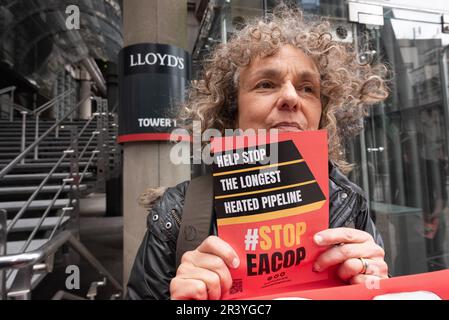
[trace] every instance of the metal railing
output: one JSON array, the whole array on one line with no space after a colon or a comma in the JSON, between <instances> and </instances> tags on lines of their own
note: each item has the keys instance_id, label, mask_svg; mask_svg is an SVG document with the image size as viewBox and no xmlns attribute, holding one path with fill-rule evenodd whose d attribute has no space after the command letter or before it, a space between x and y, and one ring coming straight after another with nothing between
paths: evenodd
<instances>
[{"instance_id":1,"label":"metal railing","mask_svg":"<svg viewBox=\"0 0 449 320\"><path fill-rule=\"evenodd\" d=\"M0 90L0 96L4 95L5 94L9 94L10 96L9 108L10 112L10 119L11 123L13 121L14 111L14 93L16 89L16 87L15 86L11 86L1 89Z\"/></svg>"},{"instance_id":2,"label":"metal railing","mask_svg":"<svg viewBox=\"0 0 449 320\"><path fill-rule=\"evenodd\" d=\"M69 89L36 109L32 112L35 117L35 140L37 140L39 136L39 126L40 118L41 114L58 103L62 100L66 98L66 96L70 94L74 91L73 89ZM38 157L39 149L39 145L37 145L34 152L34 159L37 160L39 156ZM55 134L56 137L60 136L59 135L59 127L56 127ZM58 119L60 112L56 112L57 116L54 122L58 122L59 119Z\"/></svg>"},{"instance_id":3,"label":"metal railing","mask_svg":"<svg viewBox=\"0 0 449 320\"><path fill-rule=\"evenodd\" d=\"M7 214L6 210L1 209L3 210L0 210L0 257L6 255L7 253L7 237L6 233L7 223ZM5 270L4 270L0 268L0 300L5 300L6 298L6 277Z\"/></svg>"},{"instance_id":4,"label":"metal railing","mask_svg":"<svg viewBox=\"0 0 449 320\"><path fill-rule=\"evenodd\" d=\"M7 104L8 110L9 108L9 113L1 107L1 112L4 114L8 115L9 117L10 122L12 122L14 118L14 110L20 113L24 112L31 113L33 112L29 109L15 103L14 100L14 95L16 89L18 89L14 86L10 86L0 90L0 96L7 94L9 94L9 100ZM2 101L0 102L3 102L3 98Z\"/></svg>"},{"instance_id":5,"label":"metal railing","mask_svg":"<svg viewBox=\"0 0 449 320\"><path fill-rule=\"evenodd\" d=\"M61 125L61 123L67 119L75 110L77 110L81 104L90 97L87 97L82 100L75 106L65 115L60 119L53 124L49 129L38 138L14 159L4 168L0 172L0 179L2 178L16 166L21 160L25 158L27 154L37 146L54 130Z\"/></svg>"},{"instance_id":6,"label":"metal railing","mask_svg":"<svg viewBox=\"0 0 449 320\"><path fill-rule=\"evenodd\" d=\"M26 130L26 126L22 125L21 153L4 168L0 172L0 181L20 163L22 163L25 158L33 149L37 150L42 141L55 130L61 128L69 128L71 133L71 143L52 167L50 171L9 224L5 224L3 231L0 227L0 241L2 231L6 245L7 236L27 210L31 204L66 158L70 156L70 173L62 182L47 207L18 253L14 255L6 256L6 248L2 255L2 247L0 242L0 292L5 292L7 279L12 275L12 271L5 274L4 270L8 261L13 264L12 268L22 268L22 264L12 263L33 257L35 250L29 256L26 252L38 232L63 191L70 185L70 195L68 203L63 207L47 241L49 245L60 240L57 233L68 211L72 216L78 220L79 186L85 176L95 157L97 157L97 167L108 167L109 151L108 145L104 143L105 135L107 139L108 118L113 114L108 113L105 100L98 98L99 112L93 114L78 134L75 126L59 126L90 97L86 97L82 100L60 119L55 122L50 128L26 148L24 142ZM90 123L97 118L97 129L91 133L91 136L78 157L78 143ZM83 172L79 173L78 163L86 153L94 138L98 138L96 150L92 150L88 161L85 165ZM36 116L36 133L38 133L38 123L39 115L50 107L60 99L65 98L66 92L39 108L34 112ZM20 272L18 283L23 284L23 277L27 278L31 272L26 264ZM70 240L72 245L83 251L74 241ZM105 179L104 174L101 179L103 184ZM97 269L102 273L104 268ZM39 260L34 260L31 264L35 263ZM97 176L97 189L99 184ZM27 295L21 298L28 298Z\"/></svg>"},{"instance_id":7,"label":"metal railing","mask_svg":"<svg viewBox=\"0 0 449 320\"><path fill-rule=\"evenodd\" d=\"M119 292L123 292L122 286L73 234L71 231L66 230L59 233L53 240L46 243L40 248L29 252L11 255L0 256L0 273L8 269L16 269L20 271L22 290L20 294L16 294L15 298L19 299L23 298L28 299L30 298L30 287L33 270L38 263L45 261L46 266L49 270L53 267L48 265L48 257L53 256L59 248L65 244L69 244L72 248L103 276L108 279L112 286ZM2 291L4 296L5 291Z\"/></svg>"}]
</instances>

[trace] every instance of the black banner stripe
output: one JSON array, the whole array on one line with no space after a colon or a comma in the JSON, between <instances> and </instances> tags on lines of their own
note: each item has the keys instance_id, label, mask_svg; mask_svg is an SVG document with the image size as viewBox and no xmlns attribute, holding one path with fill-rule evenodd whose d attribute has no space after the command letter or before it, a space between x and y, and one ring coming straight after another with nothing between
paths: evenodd
<instances>
[{"instance_id":1,"label":"black banner stripe","mask_svg":"<svg viewBox=\"0 0 449 320\"><path fill-rule=\"evenodd\" d=\"M217 196L260 190L299 183L314 180L313 175L305 162L302 162L271 168L264 170L257 170L214 177L214 195ZM250 183L257 183L273 181L273 180L278 182L251 186ZM235 181L239 189L232 189L228 188Z\"/></svg>"},{"instance_id":2,"label":"black banner stripe","mask_svg":"<svg viewBox=\"0 0 449 320\"><path fill-rule=\"evenodd\" d=\"M217 219L235 217L253 215L286 209L297 207L317 202L326 199L317 182L302 186L276 191L243 196L234 198L216 199L215 202L215 208L217 216ZM284 199L287 199L286 194L291 192L293 193L297 191L300 191L302 202L293 202L288 204L275 206L273 207L269 206L263 207L262 198L267 197L271 200L273 200L271 196L284 195ZM243 210L239 212L227 213L225 207L237 209L238 205L237 200L244 206L241 202L246 202L247 206L247 210ZM259 206L257 210L248 210L249 204L255 204L256 201Z\"/></svg>"},{"instance_id":3,"label":"black banner stripe","mask_svg":"<svg viewBox=\"0 0 449 320\"><path fill-rule=\"evenodd\" d=\"M293 142L290 140L277 143L267 144L249 148L241 148L236 150L217 153L214 154L213 173L220 173L230 171L256 167L275 163L279 163L301 159L302 157ZM255 157L265 151L266 158L265 156L262 161L257 161ZM243 153L246 153L248 161L255 160L251 162L244 162L245 158Z\"/></svg>"}]
</instances>

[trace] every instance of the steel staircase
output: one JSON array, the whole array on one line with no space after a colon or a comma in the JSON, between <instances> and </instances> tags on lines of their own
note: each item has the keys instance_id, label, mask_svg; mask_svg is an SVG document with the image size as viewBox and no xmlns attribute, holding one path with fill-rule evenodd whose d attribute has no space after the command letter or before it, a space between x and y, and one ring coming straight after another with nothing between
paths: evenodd
<instances>
[{"instance_id":1,"label":"steel staircase","mask_svg":"<svg viewBox=\"0 0 449 320\"><path fill-rule=\"evenodd\" d=\"M106 99L96 98L97 110L89 120L77 120L72 116L86 98L76 104L69 90L33 111L10 103L7 107L1 106L0 123L0 299L30 299L32 290L47 274L53 270L54 256L62 246L70 246L99 271L99 279L107 278L117 291L113 298L120 296L122 289L120 285L82 244L79 239L79 199L93 192L104 192L108 173L116 171L120 163L120 150L116 142L117 128L117 115L108 111ZM55 108L61 100L73 102L67 112L67 103L64 110L58 111L56 119L41 119L41 114L50 108ZM98 282L88 298L93 299L97 288L107 281ZM61 290L57 296L65 297ZM1 101L14 101L5 98Z\"/></svg>"}]
</instances>

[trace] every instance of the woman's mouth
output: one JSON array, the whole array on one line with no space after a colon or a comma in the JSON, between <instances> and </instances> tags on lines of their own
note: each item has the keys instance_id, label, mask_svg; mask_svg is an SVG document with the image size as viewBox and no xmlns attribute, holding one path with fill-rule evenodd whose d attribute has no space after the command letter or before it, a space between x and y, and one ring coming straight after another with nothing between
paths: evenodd
<instances>
[{"instance_id":1,"label":"woman's mouth","mask_svg":"<svg viewBox=\"0 0 449 320\"><path fill-rule=\"evenodd\" d=\"M280 122L271 127L270 129L276 129L281 132L299 132L303 131L300 125L296 123L292 122Z\"/></svg>"}]
</instances>

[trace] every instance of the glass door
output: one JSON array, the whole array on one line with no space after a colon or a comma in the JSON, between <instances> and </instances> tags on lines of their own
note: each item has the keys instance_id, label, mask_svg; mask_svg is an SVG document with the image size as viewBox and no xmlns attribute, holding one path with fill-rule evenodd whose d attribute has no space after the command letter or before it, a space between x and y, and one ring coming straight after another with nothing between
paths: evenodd
<instances>
[{"instance_id":1,"label":"glass door","mask_svg":"<svg viewBox=\"0 0 449 320\"><path fill-rule=\"evenodd\" d=\"M449 257L448 154L448 70L448 56L449 34L442 34L441 14L384 7L384 27L371 27L360 24L355 24L360 59L370 62L380 59L388 64L392 72L390 97L386 101L371 108L369 116L364 123L364 132L348 146L349 159L357 164L350 177L367 191L372 216L383 237L391 274L396 275L412 274L448 268Z\"/></svg>"}]
</instances>

